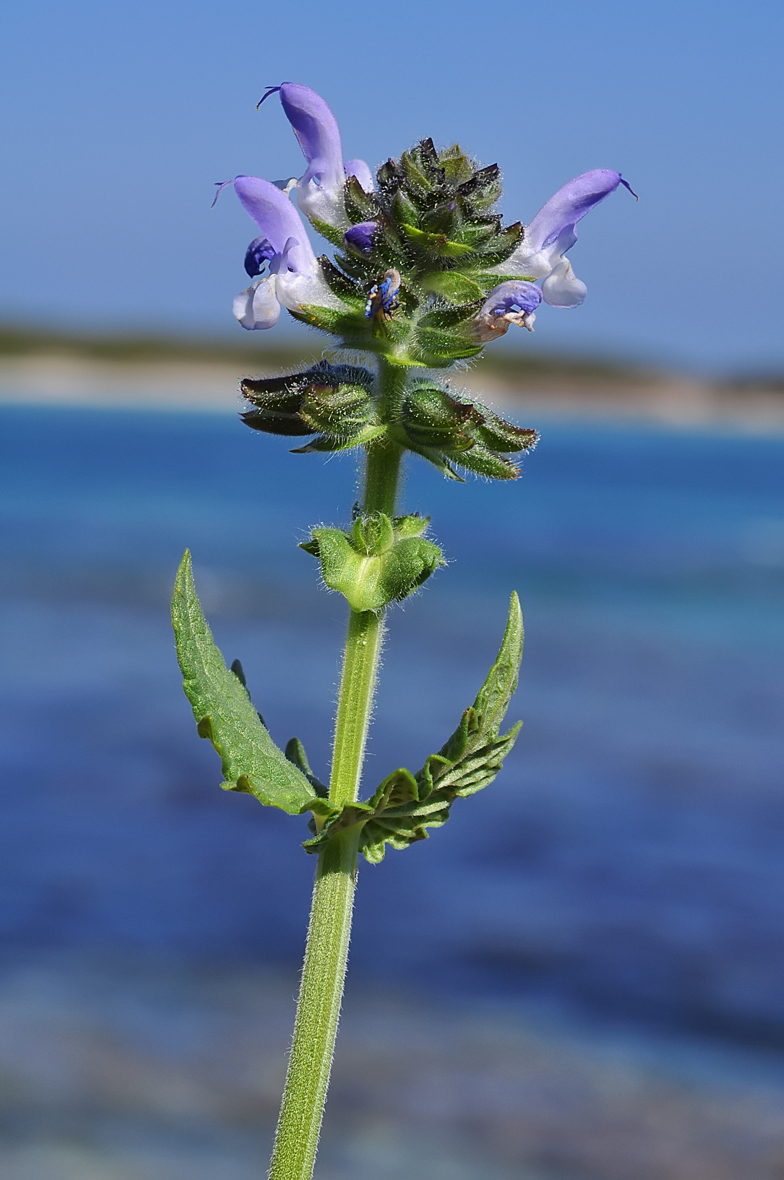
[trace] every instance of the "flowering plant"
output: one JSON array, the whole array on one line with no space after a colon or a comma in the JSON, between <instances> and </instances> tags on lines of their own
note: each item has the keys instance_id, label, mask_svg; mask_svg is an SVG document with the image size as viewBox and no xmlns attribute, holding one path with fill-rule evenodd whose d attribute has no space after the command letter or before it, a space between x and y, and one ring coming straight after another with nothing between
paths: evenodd
<instances>
[{"instance_id":1,"label":"flowering plant","mask_svg":"<svg viewBox=\"0 0 784 1180\"><path fill-rule=\"evenodd\" d=\"M294 814L310 814L311 836L303 846L318 857L308 940L288 1072L270 1173L271 1180L308 1180L312 1175L342 996L358 856L377 863L388 847L403 849L447 821L453 803L492 783L521 726L500 731L517 679L524 639L519 602L513 593L503 644L484 684L451 736L417 773L396 768L365 801L358 794L386 609L418 589L445 560L428 533L429 519L396 511L400 468L405 452L414 452L455 480L464 471L507 481L520 475L515 457L536 445L537 433L502 418L436 376L471 357L514 325L532 330L539 303L574 309L587 295L566 256L576 241L576 225L593 207L626 181L614 170L585 172L561 188L528 224L504 224L496 208L502 190L498 166L481 167L456 145L438 150L429 138L381 165L375 175L363 160L344 161L337 122L324 100L304 85L288 83L268 89L262 101L277 94L308 164L301 178L278 183L242 175L218 187L231 187L259 229L243 259L251 284L234 299L234 314L244 329L265 330L275 326L282 311L331 335L353 361L323 360L298 373L242 382L245 424L255 430L307 440L294 453L356 449L362 462L364 496L349 527L318 527L301 547L318 559L325 586L344 595L350 607L329 786L315 778L298 738L279 749L252 703L238 660L227 669L200 608L187 551L177 577L172 610L180 664L200 736L210 739L222 759L224 786ZM300 213L335 248L334 259L316 256ZM358 351L367 355L366 365L353 363Z\"/></svg>"}]
</instances>

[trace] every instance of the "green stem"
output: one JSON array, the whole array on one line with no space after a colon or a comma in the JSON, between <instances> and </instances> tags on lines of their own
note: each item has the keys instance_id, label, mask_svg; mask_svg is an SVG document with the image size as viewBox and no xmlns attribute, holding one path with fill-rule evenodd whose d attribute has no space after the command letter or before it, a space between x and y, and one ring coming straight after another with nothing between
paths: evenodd
<instances>
[{"instance_id":1,"label":"green stem","mask_svg":"<svg viewBox=\"0 0 784 1180\"><path fill-rule=\"evenodd\" d=\"M356 875L358 831L344 833L331 840L319 858L314 887L311 914L289 1065L268 1180L311 1180L330 1073L346 969Z\"/></svg>"},{"instance_id":2,"label":"green stem","mask_svg":"<svg viewBox=\"0 0 784 1180\"><path fill-rule=\"evenodd\" d=\"M357 827L331 839L319 857L291 1052L268 1180L311 1180L331 1067L345 977L357 867L359 831ZM344 657L336 723L329 800L339 807L357 799L383 634L383 614L351 611ZM403 449L384 438L368 449L365 472L364 511L394 514ZM405 386L406 370L381 361L380 394L382 404L392 414Z\"/></svg>"},{"instance_id":3,"label":"green stem","mask_svg":"<svg viewBox=\"0 0 784 1180\"><path fill-rule=\"evenodd\" d=\"M339 807L356 800L364 755L383 634L383 618L371 611L359 612L351 610L350 614L336 721L329 800Z\"/></svg>"}]
</instances>

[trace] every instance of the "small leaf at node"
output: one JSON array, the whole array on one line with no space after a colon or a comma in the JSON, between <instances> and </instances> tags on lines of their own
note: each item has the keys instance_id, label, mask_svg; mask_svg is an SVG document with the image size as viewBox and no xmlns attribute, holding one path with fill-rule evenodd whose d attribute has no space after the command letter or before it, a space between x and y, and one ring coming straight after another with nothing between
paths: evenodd
<instances>
[{"instance_id":1,"label":"small leaf at node","mask_svg":"<svg viewBox=\"0 0 784 1180\"><path fill-rule=\"evenodd\" d=\"M329 793L329 787L323 783L312 773L304 747L300 739L295 737L290 739L285 748L285 757L303 773L317 794L323 798L327 798Z\"/></svg>"}]
</instances>

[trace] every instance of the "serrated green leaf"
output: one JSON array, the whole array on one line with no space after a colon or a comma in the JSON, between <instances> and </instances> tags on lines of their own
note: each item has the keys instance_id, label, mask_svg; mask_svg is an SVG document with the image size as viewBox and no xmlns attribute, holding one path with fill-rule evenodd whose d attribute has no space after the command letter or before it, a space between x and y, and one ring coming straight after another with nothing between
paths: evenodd
<instances>
[{"instance_id":1,"label":"serrated green leaf","mask_svg":"<svg viewBox=\"0 0 784 1180\"><path fill-rule=\"evenodd\" d=\"M428 757L423 768L415 775L402 767L387 777L368 801L348 805L339 813L327 819L320 833L303 846L310 852L318 852L334 833L355 825L361 825L359 849L372 864L383 859L386 845L401 849L428 836L428 828L442 826L449 818L451 806L456 798L470 795L490 784L497 775L521 728L521 721L505 734L499 735L500 727L517 684L523 644L523 622L517 595L513 594L506 628L499 654L472 706L466 709L457 728L438 753Z\"/></svg>"},{"instance_id":2,"label":"serrated green leaf","mask_svg":"<svg viewBox=\"0 0 784 1180\"><path fill-rule=\"evenodd\" d=\"M191 703L200 736L209 738L220 756L225 780L221 785L224 789L253 794L262 804L279 807L290 814L300 814L319 801L308 780L274 743L254 707L240 675L227 667L214 641L198 600L193 579L190 553L186 551L177 574L172 605L172 619L176 638L178 659L183 676L185 693Z\"/></svg>"}]
</instances>

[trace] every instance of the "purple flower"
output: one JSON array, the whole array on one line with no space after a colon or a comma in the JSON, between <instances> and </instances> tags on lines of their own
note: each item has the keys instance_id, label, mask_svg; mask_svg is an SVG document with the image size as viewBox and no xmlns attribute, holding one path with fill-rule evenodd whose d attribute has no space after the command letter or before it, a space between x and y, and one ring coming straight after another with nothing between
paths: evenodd
<instances>
[{"instance_id":1,"label":"purple flower","mask_svg":"<svg viewBox=\"0 0 784 1180\"><path fill-rule=\"evenodd\" d=\"M268 268L268 276L259 278L235 298L233 306L234 315L245 329L265 329L274 326L280 315L281 305L295 311L302 303L336 307L340 305L325 283L301 218L286 194L273 184L261 178L239 176L231 183L243 206L256 223L262 234L249 245L245 258L245 269L252 278Z\"/></svg>"},{"instance_id":2,"label":"purple flower","mask_svg":"<svg viewBox=\"0 0 784 1180\"><path fill-rule=\"evenodd\" d=\"M517 274L532 279L543 279L542 296L549 305L562 308L574 308L584 301L587 291L585 285L574 275L570 261L564 257L577 240L576 223L621 184L633 192L620 173L606 169L597 169L582 174L569 182L550 198L526 228L523 239L510 259L494 268L498 273Z\"/></svg>"},{"instance_id":3,"label":"purple flower","mask_svg":"<svg viewBox=\"0 0 784 1180\"><path fill-rule=\"evenodd\" d=\"M534 312L542 300L542 292L533 282L525 280L512 280L500 284L490 292L474 320L474 333L478 341L485 342L505 334L511 324L517 325L533 331Z\"/></svg>"},{"instance_id":4,"label":"purple flower","mask_svg":"<svg viewBox=\"0 0 784 1180\"><path fill-rule=\"evenodd\" d=\"M297 183L297 199L300 208L305 215L341 228L348 226L343 197L343 188L346 175L354 175L366 191L372 191L373 179L369 166L363 160L351 160L344 164L339 129L333 113L322 98L306 86L293 83L285 83L278 87L272 87L265 93L262 102L273 93L279 93L284 112L292 127L308 164L306 171Z\"/></svg>"}]
</instances>

